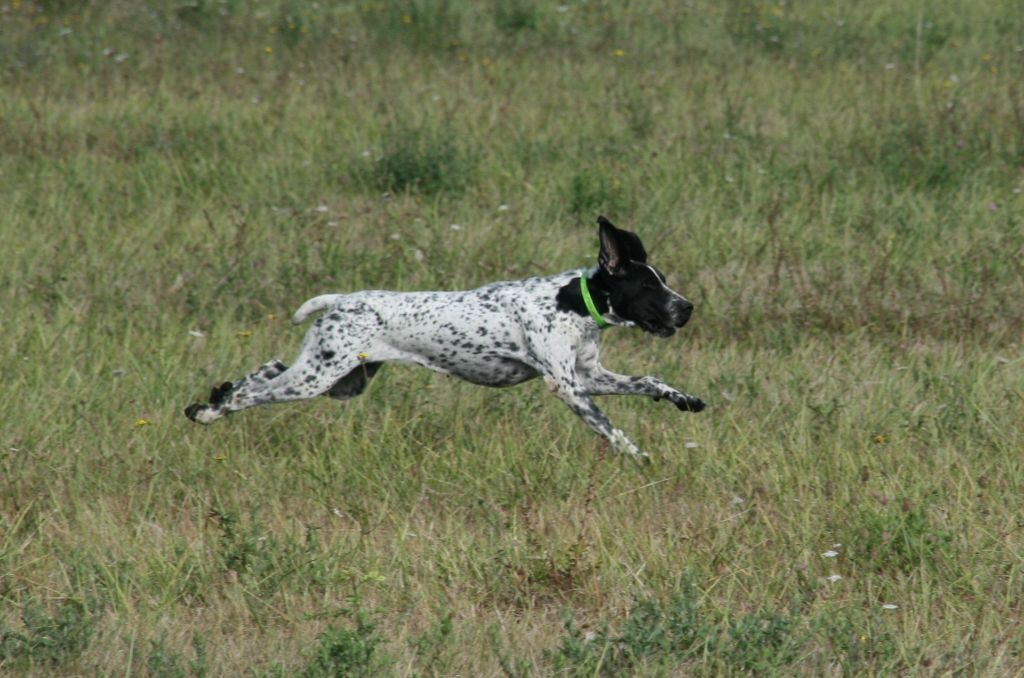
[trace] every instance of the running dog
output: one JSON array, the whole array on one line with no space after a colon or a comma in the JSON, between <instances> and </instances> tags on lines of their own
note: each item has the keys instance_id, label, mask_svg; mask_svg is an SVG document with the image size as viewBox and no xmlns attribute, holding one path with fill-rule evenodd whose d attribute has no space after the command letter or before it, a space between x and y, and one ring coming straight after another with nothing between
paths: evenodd
<instances>
[{"instance_id":1,"label":"running dog","mask_svg":"<svg viewBox=\"0 0 1024 678\"><path fill-rule=\"evenodd\" d=\"M670 337L690 319L694 305L666 285L664 274L648 263L645 249L637 234L619 229L603 216L598 219L600 248L597 266L548 276L493 283L473 290L424 292L365 291L317 296L304 303L292 318L295 325L322 311L307 333L299 355L290 367L274 359L236 382L225 382L212 390L208 404L193 403L184 412L194 422L208 424L230 413L260 405L307 399L322 395L344 400L360 394L384 362L393 361L416 364L481 385L496 387L512 386L539 376L570 409L617 450L641 460L647 457L593 402L593 395L637 395L669 400L681 411L701 412L706 406L698 397L680 391L652 376L626 376L609 371L599 363L599 333L608 326L635 327L661 337Z\"/></svg>"}]
</instances>

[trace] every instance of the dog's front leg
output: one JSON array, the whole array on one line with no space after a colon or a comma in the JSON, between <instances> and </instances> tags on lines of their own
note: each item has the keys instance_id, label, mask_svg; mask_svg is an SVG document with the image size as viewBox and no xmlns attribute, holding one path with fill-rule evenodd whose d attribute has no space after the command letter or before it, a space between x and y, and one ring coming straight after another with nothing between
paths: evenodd
<instances>
[{"instance_id":1,"label":"dog's front leg","mask_svg":"<svg viewBox=\"0 0 1024 678\"><path fill-rule=\"evenodd\" d=\"M618 374L605 369L597 364L582 375L584 388L589 395L638 395L651 397L655 400L667 399L683 411L699 412L705 409L705 403L696 396L679 391L654 376L630 376Z\"/></svg>"},{"instance_id":2,"label":"dog's front leg","mask_svg":"<svg viewBox=\"0 0 1024 678\"><path fill-rule=\"evenodd\" d=\"M614 427L605 413L601 411L587 393L575 383L565 380L561 380L547 375L544 380L552 392L560 399L593 430L610 442L614 450L627 454L637 460L644 462L649 461L649 455L638 448L621 430Z\"/></svg>"}]
</instances>

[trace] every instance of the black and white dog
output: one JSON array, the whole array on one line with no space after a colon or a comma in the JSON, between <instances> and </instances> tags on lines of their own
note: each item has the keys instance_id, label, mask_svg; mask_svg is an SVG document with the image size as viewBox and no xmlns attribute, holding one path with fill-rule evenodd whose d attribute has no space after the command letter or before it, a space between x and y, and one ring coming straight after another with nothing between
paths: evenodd
<instances>
[{"instance_id":1,"label":"black and white dog","mask_svg":"<svg viewBox=\"0 0 1024 678\"><path fill-rule=\"evenodd\" d=\"M665 277L646 261L646 251L638 236L599 217L600 250L597 268L575 270L546 277L493 283L474 290L450 292L411 292L367 291L317 296L304 303L292 318L296 325L318 311L324 311L306 334L301 351L291 368L274 359L237 382L226 382L212 390L209 404L191 404L184 412L191 420L206 424L232 412L259 405L306 399L324 394L341 400L359 395L384 361L413 363L481 385L504 387L542 376L553 393L618 450L637 458L648 456L612 424L591 398L597 395L639 395L672 401L680 410L698 412L706 407L699 398L682 392L651 376L627 376L608 371L599 362L599 330L607 326L636 327L662 337L670 337L691 318L692 304L665 284Z\"/></svg>"}]
</instances>

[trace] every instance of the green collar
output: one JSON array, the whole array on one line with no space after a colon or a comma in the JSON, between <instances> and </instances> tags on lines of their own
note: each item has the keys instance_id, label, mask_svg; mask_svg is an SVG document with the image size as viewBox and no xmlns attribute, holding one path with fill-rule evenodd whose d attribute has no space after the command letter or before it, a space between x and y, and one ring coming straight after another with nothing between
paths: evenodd
<instances>
[{"instance_id":1,"label":"green collar","mask_svg":"<svg viewBox=\"0 0 1024 678\"><path fill-rule=\"evenodd\" d=\"M599 329L603 329L610 324L598 311L589 291L587 281L586 273L583 273L580 278L580 288L584 303L590 315L596 323Z\"/></svg>"}]
</instances>

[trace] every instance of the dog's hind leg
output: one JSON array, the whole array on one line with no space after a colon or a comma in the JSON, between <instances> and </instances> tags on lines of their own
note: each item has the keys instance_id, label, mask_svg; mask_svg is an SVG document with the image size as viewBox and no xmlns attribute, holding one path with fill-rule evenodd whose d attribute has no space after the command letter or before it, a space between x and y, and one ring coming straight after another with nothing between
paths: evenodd
<instances>
[{"instance_id":1,"label":"dog's hind leg","mask_svg":"<svg viewBox=\"0 0 1024 678\"><path fill-rule=\"evenodd\" d=\"M185 409L186 416L199 423L211 423L227 414L258 405L271 404L312 398L329 392L335 384L344 381L345 376L359 368L360 360L355 356L345 359L324 362L320 356L312 357L304 352L289 369L277 360L264 366L236 382L226 382L213 389L208 404L194 403ZM284 368L274 373L277 367Z\"/></svg>"},{"instance_id":2,"label":"dog's hind leg","mask_svg":"<svg viewBox=\"0 0 1024 678\"><path fill-rule=\"evenodd\" d=\"M225 414L216 412L230 393L247 390L252 390L274 379L287 370L287 365L276 358L264 364L248 375L234 382L226 382L214 387L211 391L208 405L194 403L185 408L185 413L190 419L204 423L208 423Z\"/></svg>"},{"instance_id":3,"label":"dog's hind leg","mask_svg":"<svg viewBox=\"0 0 1024 678\"><path fill-rule=\"evenodd\" d=\"M341 398L351 397L360 393L379 366L380 359L387 360L387 355L380 355L375 335L380 325L380 319L372 309L363 309L332 312L317 319L307 333L298 357L289 368L275 360L236 382L226 382L213 389L209 404L195 403L185 409L186 416L199 423L211 423L227 414L260 405L306 399L326 394ZM300 321L306 312L318 310L323 298L319 297L303 307L297 317ZM375 355L375 362L367 362L366 350Z\"/></svg>"}]
</instances>

